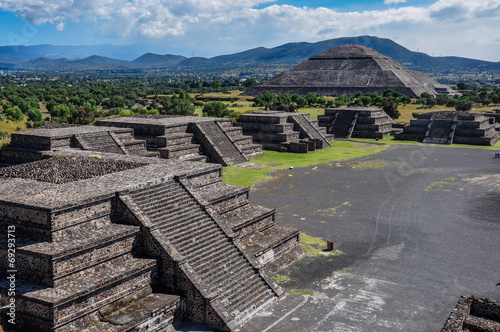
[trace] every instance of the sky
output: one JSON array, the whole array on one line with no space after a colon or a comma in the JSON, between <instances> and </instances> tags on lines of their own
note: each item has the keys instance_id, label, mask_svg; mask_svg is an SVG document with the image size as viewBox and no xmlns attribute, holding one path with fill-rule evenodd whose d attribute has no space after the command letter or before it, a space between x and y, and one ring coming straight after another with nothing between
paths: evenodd
<instances>
[{"instance_id":1,"label":"sky","mask_svg":"<svg viewBox=\"0 0 500 332\"><path fill-rule=\"evenodd\" d=\"M367 35L390 39L413 51L419 51L435 56L458 56L500 62L500 0L357 0L353 1L337 0L103 0L0 0L0 45L33 45L42 44L65 45L94 45L98 44L135 45L147 52L209 57L239 52L258 47L275 47L290 42L313 42L336 38Z\"/></svg>"}]
</instances>

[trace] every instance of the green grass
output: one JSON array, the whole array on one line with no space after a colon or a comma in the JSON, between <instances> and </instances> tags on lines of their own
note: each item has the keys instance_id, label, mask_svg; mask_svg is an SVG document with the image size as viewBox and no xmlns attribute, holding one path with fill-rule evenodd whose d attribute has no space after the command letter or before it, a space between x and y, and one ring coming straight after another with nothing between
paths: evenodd
<instances>
[{"instance_id":1,"label":"green grass","mask_svg":"<svg viewBox=\"0 0 500 332\"><path fill-rule=\"evenodd\" d=\"M23 131L27 130L27 128L25 122L19 122L8 120L0 120L0 131L4 132L8 132L10 134L14 132ZM1 146L10 142L10 138L6 138L8 139L4 139L0 140L0 146Z\"/></svg>"},{"instance_id":2,"label":"green grass","mask_svg":"<svg viewBox=\"0 0 500 332\"><path fill-rule=\"evenodd\" d=\"M271 151L265 151L265 156L255 158L245 163L224 168L223 177L225 183L230 184L248 186L253 186L256 181L272 179L267 173L289 169L290 166L294 167L302 167L359 157L370 155L376 153L385 149L386 145L382 144L365 144L358 142L340 141L332 142L332 146L313 153L303 154L286 153Z\"/></svg>"},{"instance_id":3,"label":"green grass","mask_svg":"<svg viewBox=\"0 0 500 332\"><path fill-rule=\"evenodd\" d=\"M271 273L271 277L278 283L280 283L288 281L291 278L287 275L282 275L275 273Z\"/></svg>"},{"instance_id":4,"label":"green grass","mask_svg":"<svg viewBox=\"0 0 500 332\"><path fill-rule=\"evenodd\" d=\"M310 295L310 296L314 294L314 292L313 291L309 291L297 289L292 289L288 291L290 294L301 295Z\"/></svg>"}]
</instances>

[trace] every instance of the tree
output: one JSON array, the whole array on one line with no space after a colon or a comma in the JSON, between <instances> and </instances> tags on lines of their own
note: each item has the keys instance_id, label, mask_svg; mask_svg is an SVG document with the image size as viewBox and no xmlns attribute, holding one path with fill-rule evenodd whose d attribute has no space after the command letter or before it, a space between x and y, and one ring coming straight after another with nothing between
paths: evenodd
<instances>
[{"instance_id":1,"label":"tree","mask_svg":"<svg viewBox=\"0 0 500 332\"><path fill-rule=\"evenodd\" d=\"M438 105L446 105L449 99L449 97L448 96L444 94L441 94L436 97L436 101Z\"/></svg>"},{"instance_id":2,"label":"tree","mask_svg":"<svg viewBox=\"0 0 500 332\"><path fill-rule=\"evenodd\" d=\"M458 111L469 111L471 110L473 106L473 102L470 102L472 101L465 99L461 99L458 104L455 106L455 110Z\"/></svg>"},{"instance_id":3,"label":"tree","mask_svg":"<svg viewBox=\"0 0 500 332\"><path fill-rule=\"evenodd\" d=\"M368 96L363 96L358 99L360 100L362 105L365 107L369 106L372 102L372 98Z\"/></svg>"},{"instance_id":4,"label":"tree","mask_svg":"<svg viewBox=\"0 0 500 332\"><path fill-rule=\"evenodd\" d=\"M254 103L257 107L258 106L266 108L273 109L277 100L277 96L267 91L262 94L258 96L254 99Z\"/></svg>"},{"instance_id":5,"label":"tree","mask_svg":"<svg viewBox=\"0 0 500 332\"><path fill-rule=\"evenodd\" d=\"M402 114L398 111L396 102L393 100L388 98L384 98L382 104L382 108L391 118L396 119Z\"/></svg>"},{"instance_id":6,"label":"tree","mask_svg":"<svg viewBox=\"0 0 500 332\"><path fill-rule=\"evenodd\" d=\"M243 83L243 85L247 88L249 88L255 86L257 82L256 82L255 78L247 78Z\"/></svg>"},{"instance_id":7,"label":"tree","mask_svg":"<svg viewBox=\"0 0 500 332\"><path fill-rule=\"evenodd\" d=\"M13 121L22 121L24 118L24 116L20 108L15 107L17 108L9 108L4 110L4 112L7 118L12 120Z\"/></svg>"},{"instance_id":8,"label":"tree","mask_svg":"<svg viewBox=\"0 0 500 332\"><path fill-rule=\"evenodd\" d=\"M48 112L50 113L52 122L61 123L67 123L68 117L70 116L71 112L71 111L70 107L64 104L58 104L60 105L56 105Z\"/></svg>"},{"instance_id":9,"label":"tree","mask_svg":"<svg viewBox=\"0 0 500 332\"><path fill-rule=\"evenodd\" d=\"M309 106L316 104L318 98L316 94L311 92L309 92L305 97Z\"/></svg>"},{"instance_id":10,"label":"tree","mask_svg":"<svg viewBox=\"0 0 500 332\"><path fill-rule=\"evenodd\" d=\"M183 99L179 99L175 98L177 99L171 99L171 101L168 105L166 110L164 110L165 114L174 115L178 115L193 116L195 113L195 109L191 102L189 100Z\"/></svg>"},{"instance_id":11,"label":"tree","mask_svg":"<svg viewBox=\"0 0 500 332\"><path fill-rule=\"evenodd\" d=\"M43 119L43 116L40 110L35 109L31 109L27 112L29 124L28 128L29 127L37 128L43 126L45 123Z\"/></svg>"},{"instance_id":12,"label":"tree","mask_svg":"<svg viewBox=\"0 0 500 332\"><path fill-rule=\"evenodd\" d=\"M412 101L410 97L405 95L406 96L401 97L400 102L401 100L401 103L405 106L409 104L411 104Z\"/></svg>"},{"instance_id":13,"label":"tree","mask_svg":"<svg viewBox=\"0 0 500 332\"><path fill-rule=\"evenodd\" d=\"M298 107L297 103L293 102L293 100L292 95L288 94L284 94L279 96L278 95L278 99L275 105L275 109L278 110L286 112L295 112L298 108Z\"/></svg>"},{"instance_id":14,"label":"tree","mask_svg":"<svg viewBox=\"0 0 500 332\"><path fill-rule=\"evenodd\" d=\"M226 105L220 101L215 101L217 102L209 102L204 105L203 110L202 109L203 116L212 117L216 117L220 118L228 116L231 114L231 111L227 109Z\"/></svg>"},{"instance_id":15,"label":"tree","mask_svg":"<svg viewBox=\"0 0 500 332\"><path fill-rule=\"evenodd\" d=\"M94 111L90 105L91 104L86 104L86 105L78 107L72 112L70 118L69 116L68 122L74 124L87 125L91 124L94 120Z\"/></svg>"},{"instance_id":16,"label":"tree","mask_svg":"<svg viewBox=\"0 0 500 332\"><path fill-rule=\"evenodd\" d=\"M464 82L459 82L457 85L458 90L468 90L468 85Z\"/></svg>"}]
</instances>

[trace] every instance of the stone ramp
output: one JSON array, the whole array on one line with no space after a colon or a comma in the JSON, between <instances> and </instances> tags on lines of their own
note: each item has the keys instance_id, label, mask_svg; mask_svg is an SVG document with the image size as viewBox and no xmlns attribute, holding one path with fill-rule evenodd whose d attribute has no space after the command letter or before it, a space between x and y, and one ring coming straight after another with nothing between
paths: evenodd
<instances>
[{"instance_id":1,"label":"stone ramp","mask_svg":"<svg viewBox=\"0 0 500 332\"><path fill-rule=\"evenodd\" d=\"M295 114L289 119L297 126L299 130L305 137L300 137L305 138L313 139L317 140L321 142L323 147L329 146L331 145L329 141L326 136L320 130L320 129L315 127L309 120L308 115L304 114Z\"/></svg>"},{"instance_id":2,"label":"stone ramp","mask_svg":"<svg viewBox=\"0 0 500 332\"><path fill-rule=\"evenodd\" d=\"M122 144L118 140L113 137L111 133L106 131L101 131L103 132L85 133L75 135L75 138L78 143L84 150L88 150L101 152L121 154L127 154Z\"/></svg>"},{"instance_id":3,"label":"stone ramp","mask_svg":"<svg viewBox=\"0 0 500 332\"><path fill-rule=\"evenodd\" d=\"M207 121L205 122L200 122L195 124L195 132L197 135L197 139L201 144L206 154L210 155L212 162L216 162L226 166L241 163L247 161L247 159L238 148L226 134L218 123L214 121Z\"/></svg>"},{"instance_id":4,"label":"stone ramp","mask_svg":"<svg viewBox=\"0 0 500 332\"><path fill-rule=\"evenodd\" d=\"M181 271L182 277L175 277L179 280L187 280L178 286L187 298L186 314L189 319L207 324L220 329L231 330L242 324L258 309L275 300L275 293L258 271L232 241L229 236L232 232L222 227L207 210L201 206L182 184L173 179L130 192L127 196L137 208L137 214L149 223L152 237L164 248ZM194 291L190 288L195 288L197 296L189 297Z\"/></svg>"},{"instance_id":5,"label":"stone ramp","mask_svg":"<svg viewBox=\"0 0 500 332\"><path fill-rule=\"evenodd\" d=\"M336 138L350 138L351 135L356 122L357 116L357 112L345 111L338 111L332 124L332 128L331 133L335 135Z\"/></svg>"}]
</instances>

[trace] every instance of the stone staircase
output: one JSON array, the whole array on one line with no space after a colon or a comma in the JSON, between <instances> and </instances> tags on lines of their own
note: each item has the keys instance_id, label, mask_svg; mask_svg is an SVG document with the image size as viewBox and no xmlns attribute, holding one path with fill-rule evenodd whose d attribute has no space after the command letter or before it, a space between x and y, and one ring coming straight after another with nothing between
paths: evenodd
<instances>
[{"instance_id":1,"label":"stone staircase","mask_svg":"<svg viewBox=\"0 0 500 332\"><path fill-rule=\"evenodd\" d=\"M110 132L104 131L100 132L95 132L78 134L74 135L76 140L82 149L87 150L99 152L111 153L122 154L126 154L122 144L113 137Z\"/></svg>"},{"instance_id":2,"label":"stone staircase","mask_svg":"<svg viewBox=\"0 0 500 332\"><path fill-rule=\"evenodd\" d=\"M252 136L243 135L243 131L241 127L233 126L232 121L218 121L217 123L227 136L233 143L238 149L243 156L248 160L254 157L262 155L262 146L259 144L254 144Z\"/></svg>"},{"instance_id":3,"label":"stone staircase","mask_svg":"<svg viewBox=\"0 0 500 332\"><path fill-rule=\"evenodd\" d=\"M350 138L355 126L356 121L358 116L356 112L337 112L333 123L332 124L330 132L337 138Z\"/></svg>"},{"instance_id":4,"label":"stone staircase","mask_svg":"<svg viewBox=\"0 0 500 332\"><path fill-rule=\"evenodd\" d=\"M125 324L112 324L103 329L103 311L112 312L128 305L135 301L146 301L152 293L157 264L155 259L140 258L139 253L140 227L111 223L111 197L103 201L89 202L82 206L72 206L65 210L57 211L32 211L25 215L45 216L44 220L50 220L50 224L31 223L27 220L10 220L4 215L0 216L2 226L15 224L16 230L16 314L19 329L65 332L83 330L92 326L92 331L130 331L141 325L147 324L152 327L149 331L158 331L170 324L180 298L170 298L169 303L161 302L155 310L165 315L160 317L153 313L130 317ZM79 217L60 224L58 217L82 212ZM1 256L6 258L6 239L2 238ZM2 278L0 289L8 289L7 278ZM2 306L8 298L2 293ZM151 321L152 317L159 320L157 325Z\"/></svg>"},{"instance_id":5,"label":"stone staircase","mask_svg":"<svg viewBox=\"0 0 500 332\"><path fill-rule=\"evenodd\" d=\"M171 159L187 161L199 161L203 162L207 161L207 156L203 151L201 144L197 140L189 125L170 126L165 128L165 134L160 136L152 136L147 138L147 142L150 148L150 150L159 152L160 158L167 159Z\"/></svg>"},{"instance_id":6,"label":"stone staircase","mask_svg":"<svg viewBox=\"0 0 500 332\"><path fill-rule=\"evenodd\" d=\"M217 121L206 121L204 122L199 122L194 124L194 131L205 152L210 156L210 160L221 164L225 166L242 163L248 160L240 150L226 134Z\"/></svg>"},{"instance_id":7,"label":"stone staircase","mask_svg":"<svg viewBox=\"0 0 500 332\"><path fill-rule=\"evenodd\" d=\"M432 117L429 123L428 129L423 140L424 143L447 144L451 144L453 141L454 134L457 124L457 116L452 121L448 120L442 120Z\"/></svg>"},{"instance_id":8,"label":"stone staircase","mask_svg":"<svg viewBox=\"0 0 500 332\"><path fill-rule=\"evenodd\" d=\"M327 146L330 146L333 140L333 136L326 133L326 128L318 128L318 121L313 121L309 119L309 114L295 114L289 117L289 121L295 124L295 129L301 132L300 138L305 138L315 140L320 144L316 147L320 149Z\"/></svg>"},{"instance_id":9,"label":"stone staircase","mask_svg":"<svg viewBox=\"0 0 500 332\"><path fill-rule=\"evenodd\" d=\"M142 223L150 229L149 233L163 253L158 254L169 257L160 260L171 262L164 265L171 266L170 273L175 275L169 279L173 287L181 290L186 300L186 314L189 319L207 324L219 329L232 330L243 323L258 310L274 301L277 295L276 286L267 276L254 267L245 255L232 241L233 233L225 227L214 212L207 209L198 202L199 196L195 197L182 182L172 179L135 190L121 196L122 200ZM230 187L230 191L234 192L236 188Z\"/></svg>"},{"instance_id":10,"label":"stone staircase","mask_svg":"<svg viewBox=\"0 0 500 332\"><path fill-rule=\"evenodd\" d=\"M220 221L231 231L235 233L235 240L243 247L255 266L265 267L271 270L282 263L286 264L295 258L292 254L288 258L283 256L299 245L299 230L292 228L275 226L275 210L260 206L251 205L249 199L249 188L224 184L220 176L209 182L201 184L191 184L187 182L183 182L200 204L214 215L220 216Z\"/></svg>"},{"instance_id":11,"label":"stone staircase","mask_svg":"<svg viewBox=\"0 0 500 332\"><path fill-rule=\"evenodd\" d=\"M82 149L99 152L123 154L150 157L158 157L158 153L146 150L146 141L135 139L132 131L113 132L109 131L102 131L100 132L93 132L77 134L75 136L76 145Z\"/></svg>"}]
</instances>

